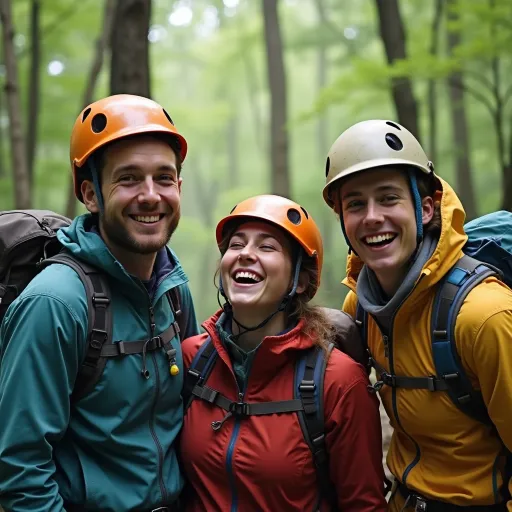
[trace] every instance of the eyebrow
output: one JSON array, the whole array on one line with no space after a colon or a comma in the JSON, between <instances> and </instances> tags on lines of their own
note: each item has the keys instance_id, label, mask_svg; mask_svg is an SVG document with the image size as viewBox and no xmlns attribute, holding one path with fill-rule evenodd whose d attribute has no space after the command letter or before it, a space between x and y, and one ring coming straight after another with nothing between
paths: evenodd
<instances>
[{"instance_id":1,"label":"eyebrow","mask_svg":"<svg viewBox=\"0 0 512 512\"><path fill-rule=\"evenodd\" d=\"M133 164L124 164L126 165L121 165L115 168L112 173L112 177L116 176L124 172L137 172L141 171L141 167L137 165ZM177 175L177 170L175 166L170 164L163 164L158 166L157 172L173 172Z\"/></svg>"},{"instance_id":2,"label":"eyebrow","mask_svg":"<svg viewBox=\"0 0 512 512\"><path fill-rule=\"evenodd\" d=\"M261 239L267 238L271 238L275 240L279 243L281 244L281 242L274 236L270 234L262 232L261 232L257 234L257 237ZM242 231L238 231L234 233L233 234L231 238L237 236L241 238L246 238L246 234Z\"/></svg>"},{"instance_id":3,"label":"eyebrow","mask_svg":"<svg viewBox=\"0 0 512 512\"><path fill-rule=\"evenodd\" d=\"M404 190L403 189L403 188L399 186L388 184L377 187L378 188L374 190L377 192L400 191ZM363 195L362 192L356 190L342 195L342 201L346 200L347 199L355 197L359 197Z\"/></svg>"}]
</instances>

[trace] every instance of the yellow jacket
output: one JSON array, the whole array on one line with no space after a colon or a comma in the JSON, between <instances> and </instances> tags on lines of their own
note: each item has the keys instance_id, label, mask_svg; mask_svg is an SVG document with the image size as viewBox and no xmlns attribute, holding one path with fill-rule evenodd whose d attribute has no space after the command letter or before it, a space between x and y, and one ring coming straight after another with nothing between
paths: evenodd
<instances>
[{"instance_id":1,"label":"yellow jacket","mask_svg":"<svg viewBox=\"0 0 512 512\"><path fill-rule=\"evenodd\" d=\"M488 505L501 501L499 490L503 484L503 468L502 445L492 429L472 419L457 409L446 392L432 392L420 389L410 390L385 386L379 392L394 430L387 458L388 468L398 480L427 498L444 501L457 505ZM512 451L512 290L495 278L489 278L472 290L462 305L455 327L456 345L464 367L475 389L480 389L492 420L507 448ZM465 215L461 204L452 188L441 179L442 190L438 191L442 218L442 231L436 248L424 267L411 294L405 300L395 315L392 325L389 360L385 357L381 333L371 317L368 322L368 345L376 361L390 373L406 376L426 376L435 374L430 335L431 312L437 283L462 255L462 248L467 238L463 229ZM347 276L343 282L351 289L342 308L354 317L358 298L355 293L357 277L362 266L361 260L352 253L347 260ZM388 509L399 511L403 505L403 500L397 492ZM512 501L508 501L508 510L512 512ZM394 372L390 371L390 362L394 367ZM512 481L508 486L512 493Z\"/></svg>"}]
</instances>

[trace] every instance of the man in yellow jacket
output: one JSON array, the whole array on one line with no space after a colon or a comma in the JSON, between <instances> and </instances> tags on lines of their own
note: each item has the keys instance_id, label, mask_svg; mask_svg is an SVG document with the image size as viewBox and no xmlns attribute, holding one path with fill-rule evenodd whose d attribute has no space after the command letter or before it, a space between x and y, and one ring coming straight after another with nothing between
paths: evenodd
<instances>
[{"instance_id":1,"label":"man in yellow jacket","mask_svg":"<svg viewBox=\"0 0 512 512\"><path fill-rule=\"evenodd\" d=\"M359 123L346 130L334 143L327 158L325 200L339 217L344 235L351 250L347 262L347 275L343 283L351 289L342 308L356 318L357 303L366 313L366 336L369 350L379 381L377 387L394 430L387 458L388 466L395 479L389 506L390 511L412 510L432 512L465 511L512 511L512 483L505 464L512 448L512 291L496 277L488 277L470 291L463 303L455 322L455 345L463 368L474 389L480 393L492 423L487 425L462 412L449 397L436 376L431 337L433 304L439 282L462 256L467 237L463 227L465 214L459 199L450 185L436 175L419 142L402 126L390 121L373 120ZM416 377L433 386L408 386Z\"/></svg>"}]
</instances>

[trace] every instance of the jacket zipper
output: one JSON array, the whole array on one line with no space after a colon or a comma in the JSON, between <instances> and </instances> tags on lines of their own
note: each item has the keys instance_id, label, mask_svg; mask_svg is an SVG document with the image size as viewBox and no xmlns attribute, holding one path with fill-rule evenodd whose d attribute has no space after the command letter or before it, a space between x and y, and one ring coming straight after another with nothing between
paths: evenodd
<instances>
[{"instance_id":1,"label":"jacket zipper","mask_svg":"<svg viewBox=\"0 0 512 512\"><path fill-rule=\"evenodd\" d=\"M237 512L238 508L238 497L236 487L235 476L233 470L233 457L235 445L239 434L241 423L241 418L235 416L235 422L232 435L229 443L226 458L226 468L228 476L228 479L232 494L232 499L231 512ZM238 392L238 398L239 402L243 402L245 393L240 391L236 377L235 380Z\"/></svg>"},{"instance_id":2,"label":"jacket zipper","mask_svg":"<svg viewBox=\"0 0 512 512\"><path fill-rule=\"evenodd\" d=\"M151 413L149 426L151 434L157 448L159 464L158 465L158 479L163 501L165 503L168 498L163 476L163 461L164 463L163 451L161 445L154 429L154 422L157 403L160 391L160 385L159 372L156 358L154 353L151 353L152 359L155 369L155 393ZM155 326L153 305L149 305L150 329L151 338L154 338Z\"/></svg>"},{"instance_id":3,"label":"jacket zipper","mask_svg":"<svg viewBox=\"0 0 512 512\"><path fill-rule=\"evenodd\" d=\"M402 483L406 485L407 478L410 472L419 462L421 455L420 447L411 435L408 434L401 423L398 412L396 391L396 387L392 387L392 409L397 423L405 435L409 438L416 448L416 455L412 462L407 466L402 476ZM391 320L391 325L389 333L386 335L381 331L386 355L388 359L390 374L395 375L394 366L393 335L393 331L396 314L400 309L410 295L409 293L400 304L396 310ZM421 274L420 281L423 276L425 274Z\"/></svg>"}]
</instances>

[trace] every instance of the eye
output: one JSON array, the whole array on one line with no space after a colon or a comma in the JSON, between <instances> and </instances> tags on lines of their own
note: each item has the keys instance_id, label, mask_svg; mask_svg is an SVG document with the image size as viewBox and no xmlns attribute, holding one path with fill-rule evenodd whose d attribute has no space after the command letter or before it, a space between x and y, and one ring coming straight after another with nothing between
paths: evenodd
<instances>
[{"instance_id":1,"label":"eye","mask_svg":"<svg viewBox=\"0 0 512 512\"><path fill-rule=\"evenodd\" d=\"M125 175L121 175L118 180L120 182L128 182L135 181L135 177L133 175L129 174Z\"/></svg>"},{"instance_id":2,"label":"eye","mask_svg":"<svg viewBox=\"0 0 512 512\"><path fill-rule=\"evenodd\" d=\"M396 202L399 198L397 195L393 194L389 194L385 196L384 195L383 202L388 203L392 203Z\"/></svg>"},{"instance_id":3,"label":"eye","mask_svg":"<svg viewBox=\"0 0 512 512\"><path fill-rule=\"evenodd\" d=\"M229 249L234 249L243 248L243 244L239 241L231 241L229 245Z\"/></svg>"},{"instance_id":4,"label":"eye","mask_svg":"<svg viewBox=\"0 0 512 512\"><path fill-rule=\"evenodd\" d=\"M170 182L172 183L176 181L176 177L174 175L170 174L162 174L164 175L160 175L158 179L165 182Z\"/></svg>"},{"instance_id":5,"label":"eye","mask_svg":"<svg viewBox=\"0 0 512 512\"><path fill-rule=\"evenodd\" d=\"M364 202L360 200L352 200L354 201L350 201L346 204L345 209L347 209L353 210L362 207L364 204Z\"/></svg>"}]
</instances>

